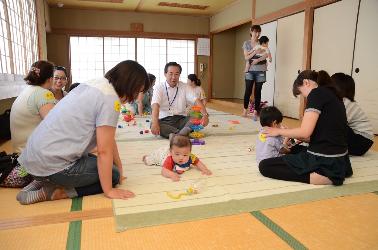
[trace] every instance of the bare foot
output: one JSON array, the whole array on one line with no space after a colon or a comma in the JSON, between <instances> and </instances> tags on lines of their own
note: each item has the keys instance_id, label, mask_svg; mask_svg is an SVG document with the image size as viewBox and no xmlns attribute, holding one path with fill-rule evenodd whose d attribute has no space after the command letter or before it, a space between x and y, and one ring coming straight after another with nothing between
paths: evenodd
<instances>
[{"instance_id":1,"label":"bare foot","mask_svg":"<svg viewBox=\"0 0 378 250\"><path fill-rule=\"evenodd\" d=\"M247 109L243 109L242 116L243 117L247 117L248 111Z\"/></svg>"},{"instance_id":2,"label":"bare foot","mask_svg":"<svg viewBox=\"0 0 378 250\"><path fill-rule=\"evenodd\" d=\"M56 188L53 192L51 196L51 200L55 200L64 199L68 198L68 196L64 190L63 188Z\"/></svg>"},{"instance_id":3,"label":"bare foot","mask_svg":"<svg viewBox=\"0 0 378 250\"><path fill-rule=\"evenodd\" d=\"M310 184L319 185L331 185L332 183L332 182L328 177L321 175L318 174L314 172L310 174Z\"/></svg>"},{"instance_id":4,"label":"bare foot","mask_svg":"<svg viewBox=\"0 0 378 250\"><path fill-rule=\"evenodd\" d=\"M142 159L145 165L148 165L146 159L147 155L144 155Z\"/></svg>"}]
</instances>

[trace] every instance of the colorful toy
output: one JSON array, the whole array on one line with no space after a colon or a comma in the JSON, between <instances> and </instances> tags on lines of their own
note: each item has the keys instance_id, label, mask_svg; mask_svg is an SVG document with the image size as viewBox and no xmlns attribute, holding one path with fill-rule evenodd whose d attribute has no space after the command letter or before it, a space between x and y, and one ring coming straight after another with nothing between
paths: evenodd
<instances>
[{"instance_id":1,"label":"colorful toy","mask_svg":"<svg viewBox=\"0 0 378 250\"><path fill-rule=\"evenodd\" d=\"M203 136L205 135L201 132L198 132L204 128L201 123L202 121L202 113L200 112L201 108L202 107L196 106L192 106L190 114L191 119L190 120L191 123L190 128L194 131L189 134L189 135L191 138L196 139L195 144L192 145L204 145L204 141L198 139L205 137Z\"/></svg>"},{"instance_id":2,"label":"colorful toy","mask_svg":"<svg viewBox=\"0 0 378 250\"><path fill-rule=\"evenodd\" d=\"M183 198L181 197L184 196L188 196L201 193L205 191L206 187L206 183L204 180L200 181L202 180L198 181L197 181L191 184L188 189L184 192L176 194L177 195L170 193L172 192L166 192L166 195L170 198L176 200Z\"/></svg>"},{"instance_id":3,"label":"colorful toy","mask_svg":"<svg viewBox=\"0 0 378 250\"><path fill-rule=\"evenodd\" d=\"M134 116L130 111L126 110L126 112L125 112L123 117L124 121L128 123L134 120Z\"/></svg>"},{"instance_id":4,"label":"colorful toy","mask_svg":"<svg viewBox=\"0 0 378 250\"><path fill-rule=\"evenodd\" d=\"M229 120L228 122L231 124L240 124L240 121L236 120Z\"/></svg>"},{"instance_id":5,"label":"colorful toy","mask_svg":"<svg viewBox=\"0 0 378 250\"><path fill-rule=\"evenodd\" d=\"M190 139L190 140L193 146L194 145L205 145L205 141L197 139Z\"/></svg>"},{"instance_id":6,"label":"colorful toy","mask_svg":"<svg viewBox=\"0 0 378 250\"><path fill-rule=\"evenodd\" d=\"M126 114L128 110L127 110L125 106L122 106L121 111L122 114Z\"/></svg>"}]
</instances>

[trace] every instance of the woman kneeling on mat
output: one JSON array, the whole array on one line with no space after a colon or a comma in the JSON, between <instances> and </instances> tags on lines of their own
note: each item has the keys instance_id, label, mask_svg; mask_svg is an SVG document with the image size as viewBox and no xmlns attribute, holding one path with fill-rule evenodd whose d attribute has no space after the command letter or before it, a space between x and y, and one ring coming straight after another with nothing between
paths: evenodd
<instances>
[{"instance_id":1,"label":"woman kneeling on mat","mask_svg":"<svg viewBox=\"0 0 378 250\"><path fill-rule=\"evenodd\" d=\"M293 85L293 92L294 96L300 95L307 98L307 104L300 128L286 129L268 127L264 127L264 133L268 136L282 136L302 140L309 137L309 146L307 150L296 154L291 154L263 160L259 165L259 169L262 175L275 179L300 182L318 185L342 185L344 181L345 177L350 177L353 173L348 155L347 136L347 119L344 105L336 90L331 84L332 80L326 71L318 71L306 70L299 74Z\"/></svg>"},{"instance_id":2,"label":"woman kneeling on mat","mask_svg":"<svg viewBox=\"0 0 378 250\"><path fill-rule=\"evenodd\" d=\"M33 182L21 190L16 199L22 204L30 204L43 201L77 197L95 194L104 193L106 197L114 199L126 199L135 196L131 191L114 187L122 181L123 169L115 139L115 135L121 104L135 100L140 92L146 92L151 85L144 67L134 61L123 61L112 68L102 77L81 84L55 106L29 137L25 148L18 159L19 163L39 182ZM96 147L98 156L89 153Z\"/></svg>"}]
</instances>

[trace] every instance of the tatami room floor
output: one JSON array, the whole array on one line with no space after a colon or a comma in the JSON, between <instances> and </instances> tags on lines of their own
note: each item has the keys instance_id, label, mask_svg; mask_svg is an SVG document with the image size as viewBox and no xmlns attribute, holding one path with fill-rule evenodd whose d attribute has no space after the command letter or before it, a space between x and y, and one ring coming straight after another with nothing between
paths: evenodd
<instances>
[{"instance_id":1,"label":"tatami room floor","mask_svg":"<svg viewBox=\"0 0 378 250\"><path fill-rule=\"evenodd\" d=\"M121 233L116 234L111 201L102 195L97 195L78 199L47 202L26 206L19 205L15 198L18 190L0 188L0 249L134 249L292 249L378 249L378 195L374 193L347 196L289 206L203 220L128 230ZM208 104L209 108L240 115L242 108L240 101L230 102L215 100ZM298 125L299 121L285 118L284 123L290 127ZM10 142L0 144L0 149L10 151ZM374 151L378 150L376 137L374 147Z\"/></svg>"}]
</instances>

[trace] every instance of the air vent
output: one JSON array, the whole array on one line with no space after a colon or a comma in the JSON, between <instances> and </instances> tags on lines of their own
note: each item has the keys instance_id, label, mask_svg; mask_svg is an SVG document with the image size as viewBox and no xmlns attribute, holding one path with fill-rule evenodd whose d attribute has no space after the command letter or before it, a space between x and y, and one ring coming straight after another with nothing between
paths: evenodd
<instances>
[{"instance_id":1,"label":"air vent","mask_svg":"<svg viewBox=\"0 0 378 250\"><path fill-rule=\"evenodd\" d=\"M159 2L158 5L161 6L168 7L185 8L191 9L204 10L210 6L199 5L187 4L176 3L166 2Z\"/></svg>"}]
</instances>

